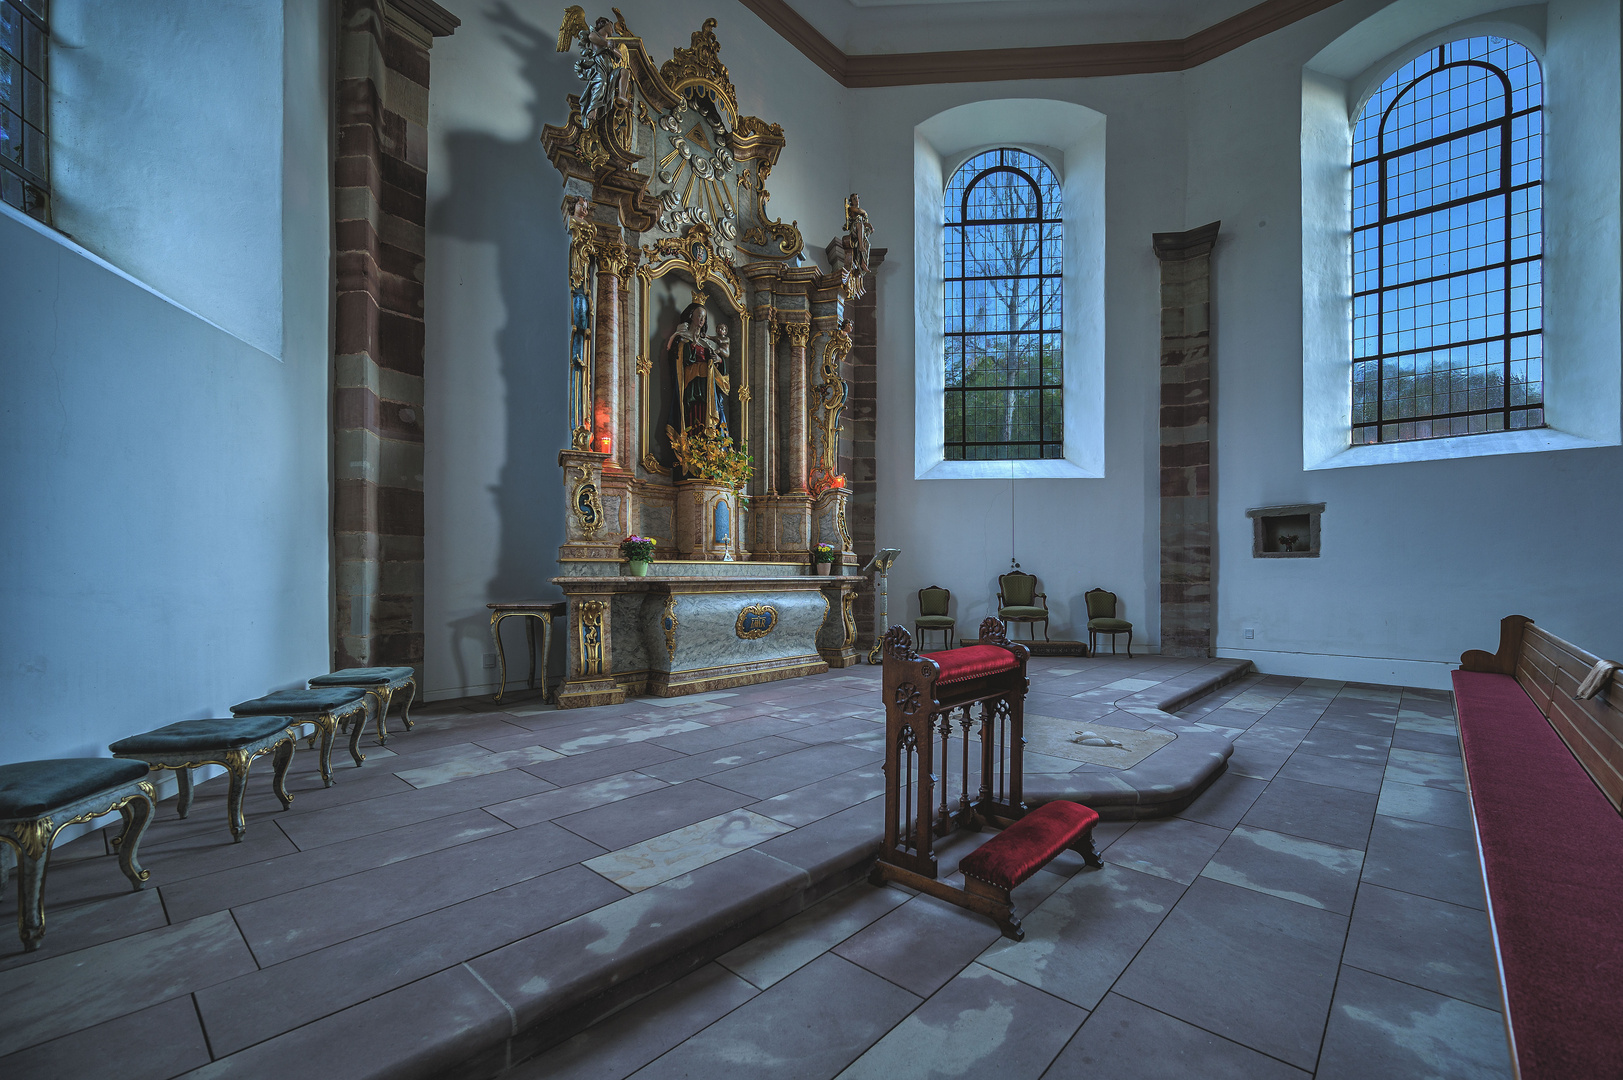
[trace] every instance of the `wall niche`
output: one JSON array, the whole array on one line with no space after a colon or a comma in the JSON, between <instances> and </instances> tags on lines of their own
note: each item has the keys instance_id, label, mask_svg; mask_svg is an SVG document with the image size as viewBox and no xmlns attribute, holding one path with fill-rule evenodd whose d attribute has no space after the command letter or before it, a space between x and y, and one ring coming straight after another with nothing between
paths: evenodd
<instances>
[{"instance_id":1,"label":"wall niche","mask_svg":"<svg viewBox=\"0 0 1623 1080\"><path fill-rule=\"evenodd\" d=\"M1320 556L1320 519L1325 507L1324 503L1310 504L1291 504L1248 509L1245 514L1253 520L1253 558L1315 558Z\"/></svg>"}]
</instances>

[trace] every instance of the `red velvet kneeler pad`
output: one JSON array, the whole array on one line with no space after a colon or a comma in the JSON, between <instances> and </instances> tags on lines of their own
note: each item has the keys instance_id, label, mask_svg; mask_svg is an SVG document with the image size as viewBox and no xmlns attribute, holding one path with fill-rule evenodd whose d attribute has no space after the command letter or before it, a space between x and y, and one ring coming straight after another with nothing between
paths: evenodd
<instances>
[{"instance_id":1,"label":"red velvet kneeler pad","mask_svg":"<svg viewBox=\"0 0 1623 1080\"><path fill-rule=\"evenodd\" d=\"M1455 671L1453 677L1463 746L1505 980L1522 1080L1574 1080L1578 1078L1623 1077L1623 819L1511 675Z\"/></svg>"},{"instance_id":2,"label":"red velvet kneeler pad","mask_svg":"<svg viewBox=\"0 0 1623 1080\"><path fill-rule=\"evenodd\" d=\"M943 686L1015 668L1018 662L1010 650L990 645L978 645L928 654L922 658L934 661L940 667L940 674L935 685Z\"/></svg>"},{"instance_id":3,"label":"red velvet kneeler pad","mask_svg":"<svg viewBox=\"0 0 1623 1080\"><path fill-rule=\"evenodd\" d=\"M1077 803L1055 800L1029 813L964 858L959 867L963 873L1006 889L1014 889L1100 820L1096 811Z\"/></svg>"}]
</instances>

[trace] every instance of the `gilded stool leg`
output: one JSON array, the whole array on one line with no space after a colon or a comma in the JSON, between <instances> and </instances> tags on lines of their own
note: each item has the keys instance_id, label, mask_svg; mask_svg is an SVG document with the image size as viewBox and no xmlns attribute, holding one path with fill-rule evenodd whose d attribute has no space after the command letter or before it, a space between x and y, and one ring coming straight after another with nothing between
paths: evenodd
<instances>
[{"instance_id":1,"label":"gilded stool leg","mask_svg":"<svg viewBox=\"0 0 1623 1080\"><path fill-rule=\"evenodd\" d=\"M506 671L505 660L505 654L499 630L499 624L506 614L498 612L492 616L491 628L498 654L500 673L500 681L498 691L493 700L495 702L500 702L505 692Z\"/></svg>"},{"instance_id":2,"label":"gilded stool leg","mask_svg":"<svg viewBox=\"0 0 1623 1080\"><path fill-rule=\"evenodd\" d=\"M358 717L352 712L346 714L346 718L351 718L349 749L356 767L360 767L365 760L365 756L360 749L360 739L366 725L367 711L370 707L371 697L362 698L363 704Z\"/></svg>"},{"instance_id":3,"label":"gilded stool leg","mask_svg":"<svg viewBox=\"0 0 1623 1080\"><path fill-rule=\"evenodd\" d=\"M403 708L402 719L407 730L411 730L413 726L412 722L409 718L409 709L414 702L417 686L414 677L405 683L410 689L410 693Z\"/></svg>"},{"instance_id":4,"label":"gilded stool leg","mask_svg":"<svg viewBox=\"0 0 1623 1080\"><path fill-rule=\"evenodd\" d=\"M392 689L387 685L369 693L375 698L377 712L376 717L376 727L380 745L386 745L388 734L386 726L387 715L392 703Z\"/></svg>"},{"instance_id":5,"label":"gilded stool leg","mask_svg":"<svg viewBox=\"0 0 1623 1080\"><path fill-rule=\"evenodd\" d=\"M25 952L36 951L44 933L43 897L45 873L50 852L47 841L37 856L29 850L29 845L21 847L18 854L18 920L20 936ZM49 829L48 820L43 823Z\"/></svg>"},{"instance_id":6,"label":"gilded stool leg","mask_svg":"<svg viewBox=\"0 0 1623 1080\"><path fill-rule=\"evenodd\" d=\"M317 732L321 735L321 745L319 761L319 768L325 787L331 787L333 783L331 767L331 754L334 737L335 722L331 714L322 714L313 721Z\"/></svg>"},{"instance_id":7,"label":"gilded stool leg","mask_svg":"<svg viewBox=\"0 0 1623 1080\"><path fill-rule=\"evenodd\" d=\"M141 890L151 873L141 867L138 860L138 846L155 811L154 802L143 796L136 796L118 808L124 820L124 829L113 842L118 851L120 869L132 883L134 889Z\"/></svg>"},{"instance_id":8,"label":"gilded stool leg","mask_svg":"<svg viewBox=\"0 0 1623 1080\"><path fill-rule=\"evenodd\" d=\"M193 783L190 767L182 766L175 770L178 786L176 805L178 816L183 819L187 817L193 800Z\"/></svg>"},{"instance_id":9,"label":"gilded stool leg","mask_svg":"<svg viewBox=\"0 0 1623 1080\"><path fill-rule=\"evenodd\" d=\"M246 826L242 807L245 794L248 775L253 757L232 751L226 755L230 760L227 766L229 778L228 803L228 822L234 842L240 842L245 834Z\"/></svg>"},{"instance_id":10,"label":"gilded stool leg","mask_svg":"<svg viewBox=\"0 0 1623 1080\"><path fill-rule=\"evenodd\" d=\"M273 791L282 804L284 810L290 807L294 797L286 789L286 779L296 748L297 740L291 736L276 746L273 759L274 769Z\"/></svg>"},{"instance_id":11,"label":"gilded stool leg","mask_svg":"<svg viewBox=\"0 0 1623 1080\"><path fill-rule=\"evenodd\" d=\"M529 662L527 681L528 689L534 690L536 665L535 618L525 618L524 623L525 624Z\"/></svg>"}]
</instances>

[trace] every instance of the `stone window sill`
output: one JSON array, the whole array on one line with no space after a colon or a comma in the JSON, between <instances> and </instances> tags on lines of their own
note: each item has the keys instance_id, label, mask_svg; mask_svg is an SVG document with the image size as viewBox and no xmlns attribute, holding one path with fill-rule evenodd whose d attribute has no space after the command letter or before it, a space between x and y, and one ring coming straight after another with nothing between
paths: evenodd
<instances>
[{"instance_id":1,"label":"stone window sill","mask_svg":"<svg viewBox=\"0 0 1623 1080\"><path fill-rule=\"evenodd\" d=\"M1600 447L1617 444L1582 437L1551 428L1502 432L1349 447L1321 461L1304 463L1305 470L1359 467L1400 463Z\"/></svg>"},{"instance_id":2,"label":"stone window sill","mask_svg":"<svg viewBox=\"0 0 1623 1080\"><path fill-rule=\"evenodd\" d=\"M1069 460L1044 459L1040 460L953 461L939 460L917 472L915 478L920 480L1041 479L1076 479L1101 477L1103 472L1093 471Z\"/></svg>"}]
</instances>

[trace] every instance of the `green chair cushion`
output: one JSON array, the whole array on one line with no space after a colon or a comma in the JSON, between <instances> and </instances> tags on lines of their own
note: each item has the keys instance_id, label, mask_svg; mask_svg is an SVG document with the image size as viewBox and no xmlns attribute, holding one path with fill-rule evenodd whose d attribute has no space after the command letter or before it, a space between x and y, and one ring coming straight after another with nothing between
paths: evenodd
<instances>
[{"instance_id":1,"label":"green chair cushion","mask_svg":"<svg viewBox=\"0 0 1623 1080\"><path fill-rule=\"evenodd\" d=\"M1033 576L1021 574L1009 574L1000 577L1000 588L1004 599L1014 606L1029 605L1034 597L1036 589L1036 580Z\"/></svg>"},{"instance_id":2,"label":"green chair cushion","mask_svg":"<svg viewBox=\"0 0 1623 1080\"><path fill-rule=\"evenodd\" d=\"M945 589L928 587L919 591L919 601L921 615L942 617L947 614L950 601L950 592Z\"/></svg>"},{"instance_id":3,"label":"green chair cushion","mask_svg":"<svg viewBox=\"0 0 1623 1080\"><path fill-rule=\"evenodd\" d=\"M1133 628L1131 623L1124 620L1112 618L1095 618L1089 620L1087 625L1090 630L1105 631L1129 631Z\"/></svg>"},{"instance_id":4,"label":"green chair cushion","mask_svg":"<svg viewBox=\"0 0 1623 1080\"><path fill-rule=\"evenodd\" d=\"M160 754L198 750L235 749L263 739L298 723L293 717L281 715L204 719L179 722L120 740L108 748L116 755L140 756L147 753Z\"/></svg>"},{"instance_id":5,"label":"green chair cushion","mask_svg":"<svg viewBox=\"0 0 1623 1080\"><path fill-rule=\"evenodd\" d=\"M1010 618L1023 619L1046 619L1049 614L1048 610L1042 607L1034 606L1007 606L999 609L999 617L1006 619Z\"/></svg>"},{"instance_id":6,"label":"green chair cushion","mask_svg":"<svg viewBox=\"0 0 1623 1080\"><path fill-rule=\"evenodd\" d=\"M0 766L0 819L26 819L39 817L100 791L120 787L141 779L150 771L145 762L102 758L73 758L26 761Z\"/></svg>"},{"instance_id":7,"label":"green chair cushion","mask_svg":"<svg viewBox=\"0 0 1623 1080\"><path fill-rule=\"evenodd\" d=\"M312 678L308 682L311 687L350 686L380 686L402 679L415 678L415 670L411 667L402 666L398 667L356 667L343 669Z\"/></svg>"},{"instance_id":8,"label":"green chair cushion","mask_svg":"<svg viewBox=\"0 0 1623 1080\"><path fill-rule=\"evenodd\" d=\"M231 710L236 716L296 715L328 712L349 705L368 696L365 690L352 687L324 687L304 690L284 690L232 706Z\"/></svg>"},{"instance_id":9,"label":"green chair cushion","mask_svg":"<svg viewBox=\"0 0 1623 1080\"><path fill-rule=\"evenodd\" d=\"M950 628L955 625L955 620L949 617L933 615L921 615L915 621L916 627L931 629L943 629Z\"/></svg>"}]
</instances>

